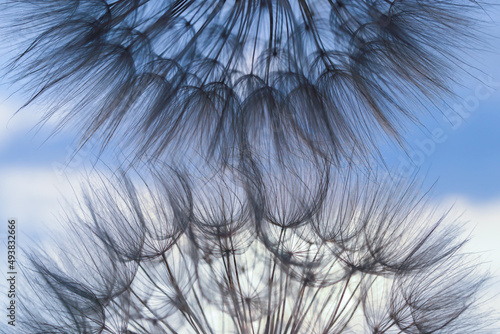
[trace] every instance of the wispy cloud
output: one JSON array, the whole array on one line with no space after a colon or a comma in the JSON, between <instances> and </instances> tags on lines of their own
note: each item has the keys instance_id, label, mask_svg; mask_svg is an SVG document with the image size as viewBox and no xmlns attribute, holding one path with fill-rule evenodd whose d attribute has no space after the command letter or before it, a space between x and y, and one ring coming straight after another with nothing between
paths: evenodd
<instances>
[{"instance_id":1,"label":"wispy cloud","mask_svg":"<svg viewBox=\"0 0 500 334\"><path fill-rule=\"evenodd\" d=\"M19 223L20 232L34 238L38 237L49 229L54 228L57 224L57 217L62 211L65 201L74 202L74 194L71 185L78 185L81 173L75 172L67 175L67 180L63 179L51 168L9 166L0 169L0 190L0 211L3 216L16 218Z\"/></svg>"},{"instance_id":2,"label":"wispy cloud","mask_svg":"<svg viewBox=\"0 0 500 334\"><path fill-rule=\"evenodd\" d=\"M454 214L462 214L459 220L468 222L467 226L471 232L471 237L469 242L465 248L468 252L478 254L481 260L486 263L486 268L490 268L492 276L491 286L489 290L491 301L491 308L497 308L500 303L500 202L500 197L487 201L474 201L462 195L450 196L443 201L442 205L448 208L453 205L453 209Z\"/></svg>"}]
</instances>

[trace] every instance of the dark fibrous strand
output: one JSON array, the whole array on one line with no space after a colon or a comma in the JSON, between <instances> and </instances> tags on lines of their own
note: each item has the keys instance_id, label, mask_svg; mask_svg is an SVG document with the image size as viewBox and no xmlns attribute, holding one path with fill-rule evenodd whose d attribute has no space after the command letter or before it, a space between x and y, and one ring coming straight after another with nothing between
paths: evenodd
<instances>
[{"instance_id":1,"label":"dark fibrous strand","mask_svg":"<svg viewBox=\"0 0 500 334\"><path fill-rule=\"evenodd\" d=\"M4 31L23 31L15 42L7 41L17 54L11 65L12 79L23 82L32 96L29 103L45 101L51 105L47 115L64 114L63 121L73 120L83 125L82 142L97 135L105 147L113 137L123 139L136 155L168 156L191 148L228 163L242 150L254 149L260 135L266 135L280 154L291 154L286 138L292 138L317 154L332 160L365 156L377 148L383 133L398 140L408 121L417 121L419 111L449 92L449 84L458 68L466 68L464 57L477 43L475 25L482 7L476 0L437 1L404 0L316 1L165 1L161 0L124 1L39 1L4 1Z\"/></svg>"},{"instance_id":2,"label":"dark fibrous strand","mask_svg":"<svg viewBox=\"0 0 500 334\"><path fill-rule=\"evenodd\" d=\"M92 139L101 154L76 205L65 211L65 230L59 232L54 246L43 244L31 251L22 268L27 284L20 289L17 333L30 334L164 334L190 333L289 334L369 333L374 334L445 334L494 333L495 320L482 306L487 276L478 259L464 251L463 224L432 207L414 179L391 176L378 163L386 144L395 143L404 147L406 130L425 112L445 103L461 74L469 74L468 56L480 43L477 25L486 6L477 0L246 0L0 0L2 43L13 59L7 64L8 78L29 96L23 108L35 104L45 106L45 120L56 118L61 122L57 130L70 123L77 124L82 147ZM118 156L119 171L98 172L108 149Z\"/></svg>"},{"instance_id":3,"label":"dark fibrous strand","mask_svg":"<svg viewBox=\"0 0 500 334\"><path fill-rule=\"evenodd\" d=\"M263 184L281 191L270 197L268 188L248 187L243 173L233 170L212 168L207 164L202 167L161 167L162 174L151 167L148 172L120 174L110 178L101 175L91 183L94 195L85 194L80 210L66 216L73 227L70 252L63 252L56 256L37 252L33 253L30 280L38 304L22 317L25 333L110 333L236 333L327 333L334 332L401 333L488 333L486 326L482 326L478 292L487 280L473 259L464 253L456 224L444 215L436 215L419 193L415 182L395 181L387 177L358 176L352 172L341 174L321 169L321 178L329 181L316 188L305 173L270 179ZM283 200L283 196L296 206L284 207L273 202ZM304 211L308 214L290 216L289 210ZM322 192L321 200L311 194L312 189ZM250 197L261 197L264 201L251 203ZM301 182L307 183L312 187L300 187ZM294 188L290 195L283 191ZM277 208L270 213L270 204ZM261 195L249 194L259 190Z\"/></svg>"}]
</instances>

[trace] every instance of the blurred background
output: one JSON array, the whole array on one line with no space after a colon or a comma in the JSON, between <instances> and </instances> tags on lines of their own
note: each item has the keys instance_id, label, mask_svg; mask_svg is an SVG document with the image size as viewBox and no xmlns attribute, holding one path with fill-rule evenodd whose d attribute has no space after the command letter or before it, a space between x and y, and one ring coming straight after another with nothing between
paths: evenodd
<instances>
[{"instance_id":1,"label":"blurred background","mask_svg":"<svg viewBox=\"0 0 500 334\"><path fill-rule=\"evenodd\" d=\"M491 20L484 50L479 50L474 54L477 70L473 74L478 79L455 83L456 96L451 102L439 106L443 112L434 112L423 120L424 129L413 129L406 134L407 147L405 151L388 150L386 158L389 169L403 176L418 175L424 182L424 187L432 187L432 200L435 205L446 210L453 206L453 215L463 222L467 222L465 235L470 235L469 251L479 254L493 275L491 297L500 304L500 64L500 14L491 12ZM18 248L27 247L34 242L46 242L51 238L50 228L57 228L58 217L64 207L74 202L73 186L77 185L96 159L96 152L91 143L75 153L77 127L57 129L57 120L53 119L40 125L45 106L30 106L16 113L27 96L16 87L0 79L0 217L2 224L0 240L5 244L8 218L16 218L18 225ZM5 246L0 248L0 259L5 259ZM0 261L0 266L3 274L6 261Z\"/></svg>"}]
</instances>

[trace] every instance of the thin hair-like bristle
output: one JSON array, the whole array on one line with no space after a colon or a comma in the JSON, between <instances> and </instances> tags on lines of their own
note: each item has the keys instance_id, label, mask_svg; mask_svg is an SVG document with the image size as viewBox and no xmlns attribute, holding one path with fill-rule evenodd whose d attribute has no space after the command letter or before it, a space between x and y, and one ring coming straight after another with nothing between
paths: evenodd
<instances>
[{"instance_id":1,"label":"thin hair-like bristle","mask_svg":"<svg viewBox=\"0 0 500 334\"><path fill-rule=\"evenodd\" d=\"M138 178L123 174L110 178L101 175L99 184L92 181L93 195L85 194L80 213L68 215L74 231L69 242L73 248L54 257L39 251L33 252L29 281L34 292L30 297L31 306L22 317L22 333L122 333L266 333L270 331L295 333L360 332L373 333L420 332L443 333L491 333L480 311L480 292L486 281L475 259L461 251L464 242L455 223L444 215L434 214L420 195L416 182L397 181L387 177L357 175L352 172L328 175L329 182L321 185L321 201L310 193L313 188L299 186L301 181L313 185L307 175L295 173L276 180L294 190L292 198L285 192L269 198L268 189L248 187L245 175L233 170L213 168L208 164L201 167L191 166L163 168L161 173L150 168ZM269 211L269 205L282 197L296 205ZM291 219L289 210L303 211L302 220ZM154 181L155 187L142 187L149 174ZM264 199L262 208L252 203L252 196ZM178 207L164 216L170 204ZM264 192L257 196L248 192Z\"/></svg>"},{"instance_id":2,"label":"thin hair-like bristle","mask_svg":"<svg viewBox=\"0 0 500 334\"><path fill-rule=\"evenodd\" d=\"M242 149L258 150L261 136L265 136L280 155L293 153L288 142L290 138L320 155L333 160L371 155L377 149L382 133L401 142L400 135L410 121L417 121L419 112L446 95L458 69L467 67L463 57L478 44L477 33L474 26L479 20L480 3L470 0L436 1L405 0L385 1L204 1L71 1L5 1L4 22L14 23L3 31L23 30L25 39L16 43L17 56L11 63L12 80L23 82L31 97L28 104L43 100L52 105L46 115L63 114L63 122L73 120L82 126L82 142L97 136L105 147L114 137L135 155L156 157L174 155L187 149L198 150L225 163L231 162Z\"/></svg>"},{"instance_id":3,"label":"thin hair-like bristle","mask_svg":"<svg viewBox=\"0 0 500 334\"><path fill-rule=\"evenodd\" d=\"M475 0L249 0L115 0L3 0L0 31L5 32L5 44L14 55L8 66L9 77L30 95L25 105L47 103L45 118L58 117L62 124L77 123L82 145L94 137L102 148L118 149L122 169L90 178L76 206L66 211L67 230L62 231L56 249L40 247L31 250L24 272L27 284L20 290L17 334L109 334L322 333L434 333L438 334L495 333L495 319L483 312L481 292L488 280L478 261L463 251L462 224L431 208L415 180L382 176L374 158L388 138L404 146L404 130L428 108L450 94L458 70L468 72L465 57L479 42L476 26L483 3Z\"/></svg>"}]
</instances>

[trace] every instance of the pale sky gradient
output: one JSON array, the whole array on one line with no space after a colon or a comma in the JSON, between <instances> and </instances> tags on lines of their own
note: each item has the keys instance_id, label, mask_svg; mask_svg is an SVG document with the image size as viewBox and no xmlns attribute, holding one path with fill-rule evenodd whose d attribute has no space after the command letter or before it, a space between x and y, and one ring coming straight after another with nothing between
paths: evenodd
<instances>
[{"instance_id":1,"label":"pale sky gradient","mask_svg":"<svg viewBox=\"0 0 500 334\"><path fill-rule=\"evenodd\" d=\"M498 25L491 27L491 53L481 53L476 60L487 76L482 77L488 86L477 81L465 82L459 92L460 99L452 106L468 106L463 113L463 119L450 122L440 115L423 121L431 134L420 131L408 134L408 141L411 146L408 151L413 158L422 175L426 175L426 185L434 184L435 204L444 208L454 205L454 212L463 213L462 219L470 222L468 226L472 234L472 239L467 249L473 252L479 252L490 267L496 282L493 291L500 292L500 56L500 29ZM38 132L35 127L42 113L33 106L13 117L14 112L21 104L19 96L8 97L14 90L4 84L0 86L0 219L4 226L0 230L1 243L5 243L6 223L9 218L16 217L20 227L19 246L26 247L30 238L42 238L47 227L55 226L56 217L66 199L72 199L73 191L67 180L77 185L85 167L85 162L94 155L85 150L73 157L74 133L69 129L47 138L54 128L54 123L49 123ZM400 167L402 160L397 156L392 156L392 166ZM5 246L0 246L0 258L5 260ZM1 261L0 270L4 271L5 261ZM497 295L496 300L500 306L500 299ZM64 165L64 173L60 172ZM440 134L433 137L432 133Z\"/></svg>"}]
</instances>

